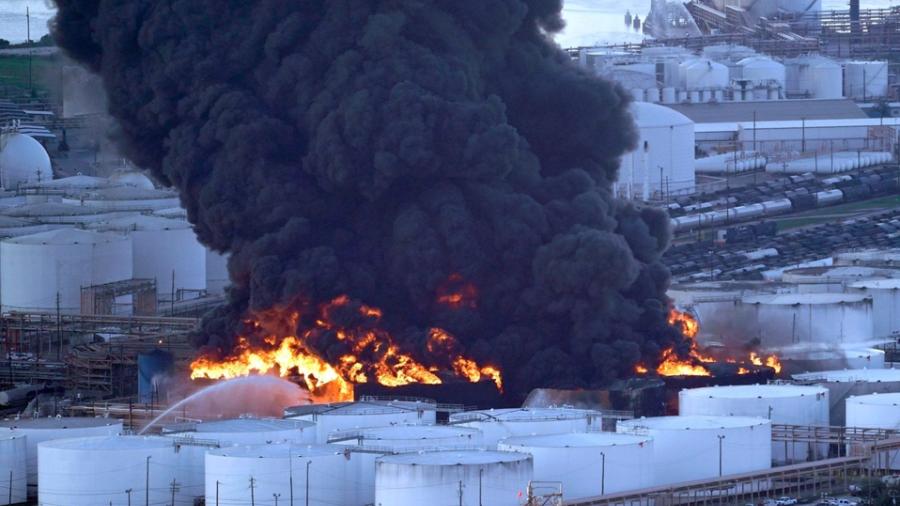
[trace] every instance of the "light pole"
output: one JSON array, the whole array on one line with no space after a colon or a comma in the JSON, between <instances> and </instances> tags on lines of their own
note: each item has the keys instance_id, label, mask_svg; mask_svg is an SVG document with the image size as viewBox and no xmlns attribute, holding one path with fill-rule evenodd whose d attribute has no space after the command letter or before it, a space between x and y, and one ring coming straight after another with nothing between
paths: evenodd
<instances>
[{"instance_id":1,"label":"light pole","mask_svg":"<svg viewBox=\"0 0 900 506\"><path fill-rule=\"evenodd\" d=\"M290 506L294 506L293 489L293 482L292 459L292 441L289 445L289 498Z\"/></svg>"},{"instance_id":2,"label":"light pole","mask_svg":"<svg viewBox=\"0 0 900 506\"><path fill-rule=\"evenodd\" d=\"M273 493L274 501L274 506L278 506L278 500L281 494L279 493Z\"/></svg>"},{"instance_id":3,"label":"light pole","mask_svg":"<svg viewBox=\"0 0 900 506\"><path fill-rule=\"evenodd\" d=\"M130 488L124 491L127 495L127 505L130 506L131 506L131 495L133 490Z\"/></svg>"},{"instance_id":4,"label":"light pole","mask_svg":"<svg viewBox=\"0 0 900 506\"><path fill-rule=\"evenodd\" d=\"M149 506L149 487L150 465L150 461L152 456L147 456L146 459L145 485L145 506Z\"/></svg>"},{"instance_id":5,"label":"light pole","mask_svg":"<svg viewBox=\"0 0 900 506\"><path fill-rule=\"evenodd\" d=\"M305 498L306 496L305 502L306 506L309 506L309 474L310 466L312 462L311 460L308 460L306 464L306 469L305 492Z\"/></svg>"},{"instance_id":6,"label":"light pole","mask_svg":"<svg viewBox=\"0 0 900 506\"><path fill-rule=\"evenodd\" d=\"M725 435L717 435L719 443L719 477L721 477L723 473L723 464L722 460L723 454L723 440L725 439Z\"/></svg>"},{"instance_id":7,"label":"light pole","mask_svg":"<svg viewBox=\"0 0 900 506\"><path fill-rule=\"evenodd\" d=\"M601 458L602 458L601 473L601 496L606 494L605 493L605 454L604 452L600 452Z\"/></svg>"}]
</instances>

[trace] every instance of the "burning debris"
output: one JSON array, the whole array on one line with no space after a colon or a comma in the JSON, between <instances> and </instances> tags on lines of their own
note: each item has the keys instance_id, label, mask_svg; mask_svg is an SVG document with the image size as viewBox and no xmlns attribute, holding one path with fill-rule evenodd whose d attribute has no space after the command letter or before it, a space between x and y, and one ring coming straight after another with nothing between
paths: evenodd
<instances>
[{"instance_id":1,"label":"burning debris","mask_svg":"<svg viewBox=\"0 0 900 506\"><path fill-rule=\"evenodd\" d=\"M662 376L712 376L711 365L723 363L736 365L736 374L741 375L750 374L754 368L769 367L777 374L781 372L781 364L777 355L770 355L763 357L754 352L750 352L744 360L730 356L719 358L701 350L696 340L700 328L698 320L689 313L672 309L669 314L668 322L675 327L680 329L685 336L690 340L690 349L686 355L680 356L673 347L664 349L655 372ZM646 374L650 371L647 366L639 363L634 370L639 374Z\"/></svg>"},{"instance_id":2,"label":"burning debris","mask_svg":"<svg viewBox=\"0 0 900 506\"><path fill-rule=\"evenodd\" d=\"M576 388L601 385L632 375L636 363L653 363L669 348L684 356L690 343L666 321L669 274L659 259L670 239L666 214L612 198L620 156L634 146L636 136L628 108L628 92L578 69L547 36L562 29L561 0L470 0L451 2L386 1L352 2L340 0L225 2L217 0L57 0L54 40L72 57L102 76L127 157L177 189L200 239L215 250L231 252L229 305L208 316L195 341L202 351L193 373L218 378L266 370L302 376L309 389L333 388L342 396L347 382L435 382L448 371L469 380L490 379L519 397L535 386ZM385 316L352 314L362 325L323 326L305 316L345 295L348 303L337 308L378 306ZM247 324L274 307L301 314L295 327L276 334L249 330ZM426 350L434 328L454 337L454 348L437 359ZM295 300L310 301L297 311Z\"/></svg>"}]
</instances>

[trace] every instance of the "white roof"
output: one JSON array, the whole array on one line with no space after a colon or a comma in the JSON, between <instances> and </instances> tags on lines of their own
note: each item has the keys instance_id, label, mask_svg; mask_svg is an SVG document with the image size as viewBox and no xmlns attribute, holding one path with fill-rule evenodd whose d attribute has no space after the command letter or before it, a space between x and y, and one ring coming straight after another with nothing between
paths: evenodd
<instances>
[{"instance_id":1,"label":"white roof","mask_svg":"<svg viewBox=\"0 0 900 506\"><path fill-rule=\"evenodd\" d=\"M425 402L403 401L370 401L329 403L325 404L313 404L290 407L285 409L285 416L290 417L316 414L320 416L349 416L395 414L413 412L421 410L436 410L436 404Z\"/></svg>"},{"instance_id":2,"label":"white roof","mask_svg":"<svg viewBox=\"0 0 900 506\"><path fill-rule=\"evenodd\" d=\"M93 207L55 202L39 202L41 203L27 204L0 210L0 213L8 216L27 217L68 216L77 216L98 214L104 211Z\"/></svg>"},{"instance_id":3,"label":"white roof","mask_svg":"<svg viewBox=\"0 0 900 506\"><path fill-rule=\"evenodd\" d=\"M580 448L637 445L651 441L651 437L619 433L607 432L596 432L592 433L572 433L510 437L501 441L500 444L521 447L544 447L548 448L567 447L573 447Z\"/></svg>"},{"instance_id":4,"label":"white roof","mask_svg":"<svg viewBox=\"0 0 900 506\"><path fill-rule=\"evenodd\" d=\"M468 420L509 422L522 421L559 420L586 418L597 414L597 412L588 410L569 408L507 408L503 409L497 409L470 411L451 414L449 420Z\"/></svg>"},{"instance_id":5,"label":"white roof","mask_svg":"<svg viewBox=\"0 0 900 506\"><path fill-rule=\"evenodd\" d=\"M847 403L873 405L882 405L896 406L900 405L900 393L873 393L873 394L857 396L852 396L847 399Z\"/></svg>"},{"instance_id":6,"label":"white roof","mask_svg":"<svg viewBox=\"0 0 900 506\"><path fill-rule=\"evenodd\" d=\"M635 120L636 125L640 128L647 128L694 125L693 121L683 114L668 107L646 102L633 102L630 106L630 110Z\"/></svg>"},{"instance_id":7,"label":"white roof","mask_svg":"<svg viewBox=\"0 0 900 506\"><path fill-rule=\"evenodd\" d=\"M187 432L191 431L199 433L244 433L277 431L300 430L315 426L315 424L309 421L301 420L267 418L263 419L250 418L241 418L225 420L193 423L188 426L173 426L173 428L177 428L179 432Z\"/></svg>"},{"instance_id":8,"label":"white roof","mask_svg":"<svg viewBox=\"0 0 900 506\"><path fill-rule=\"evenodd\" d=\"M851 288L870 289L888 289L893 290L900 289L900 278L892 278L888 279L874 279L859 281L851 284Z\"/></svg>"},{"instance_id":9,"label":"white roof","mask_svg":"<svg viewBox=\"0 0 900 506\"><path fill-rule=\"evenodd\" d=\"M392 440L398 440L450 438L456 437L465 438L470 438L481 434L479 430L467 427L439 425L394 425L396 426L379 427L360 429L354 432L364 439L389 441Z\"/></svg>"},{"instance_id":10,"label":"white roof","mask_svg":"<svg viewBox=\"0 0 900 506\"><path fill-rule=\"evenodd\" d=\"M855 118L806 120L804 124L803 120L758 121L755 126L758 130L775 129L812 129L817 128L868 127L874 127L882 125L896 127L900 126L900 118L891 117L883 118ZM741 130L752 132L755 124L751 121L729 122L697 123L694 131L699 134L708 133L734 132ZM815 99L811 99L809 107L816 108Z\"/></svg>"},{"instance_id":11,"label":"white roof","mask_svg":"<svg viewBox=\"0 0 900 506\"><path fill-rule=\"evenodd\" d=\"M701 430L752 427L772 424L768 419L752 417L718 416L698 416L668 416L643 418L619 421L618 426L632 429L669 430Z\"/></svg>"},{"instance_id":12,"label":"white roof","mask_svg":"<svg viewBox=\"0 0 900 506\"><path fill-rule=\"evenodd\" d=\"M160 230L178 230L191 228L191 225L185 221L141 214L135 214L101 222L91 224L90 228L102 230L116 230L120 231L147 230L157 231Z\"/></svg>"},{"instance_id":13,"label":"white roof","mask_svg":"<svg viewBox=\"0 0 900 506\"><path fill-rule=\"evenodd\" d=\"M740 65L746 67L768 67L783 68L784 65L768 57L760 55L753 55L745 58L737 62Z\"/></svg>"},{"instance_id":14,"label":"white roof","mask_svg":"<svg viewBox=\"0 0 900 506\"><path fill-rule=\"evenodd\" d=\"M70 228L62 228L45 232L6 239L1 242L12 244L33 245L60 245L83 244L97 244L129 240L126 237L118 235Z\"/></svg>"},{"instance_id":15,"label":"white roof","mask_svg":"<svg viewBox=\"0 0 900 506\"><path fill-rule=\"evenodd\" d=\"M296 457L311 457L335 455L343 455L347 450L347 446L329 445L301 445L286 443L276 443L261 445L240 445L211 450L206 453L210 455L238 458L285 458L289 455Z\"/></svg>"},{"instance_id":16,"label":"white roof","mask_svg":"<svg viewBox=\"0 0 900 506\"><path fill-rule=\"evenodd\" d=\"M716 398L720 399L785 398L792 398L810 396L815 396L827 393L827 388L816 386L786 385L734 385L732 386L716 386L681 390L682 394L693 397Z\"/></svg>"},{"instance_id":17,"label":"white roof","mask_svg":"<svg viewBox=\"0 0 900 506\"><path fill-rule=\"evenodd\" d=\"M138 171L115 172L110 178L110 182L117 184L151 190L156 187L150 178L144 174Z\"/></svg>"},{"instance_id":18,"label":"white roof","mask_svg":"<svg viewBox=\"0 0 900 506\"><path fill-rule=\"evenodd\" d=\"M52 179L52 170L49 155L40 143L30 136L19 133L10 133L0 136L0 183L5 188L16 188L21 184L25 184L43 179Z\"/></svg>"},{"instance_id":19,"label":"white roof","mask_svg":"<svg viewBox=\"0 0 900 506\"><path fill-rule=\"evenodd\" d=\"M828 292L826 293L804 293L782 294L770 294L746 296L742 299L743 303L750 304L785 305L798 305L796 304L808 305L855 303L862 302L868 299L868 296L861 294L849 294Z\"/></svg>"},{"instance_id":20,"label":"white roof","mask_svg":"<svg viewBox=\"0 0 900 506\"><path fill-rule=\"evenodd\" d=\"M39 443L39 447L75 450L114 451L152 449L174 447L173 439L156 436L97 436L95 437L85 437L50 440Z\"/></svg>"},{"instance_id":21,"label":"white roof","mask_svg":"<svg viewBox=\"0 0 900 506\"><path fill-rule=\"evenodd\" d=\"M853 369L849 370L840 370L811 372L792 375L793 379L797 380L812 381L820 381L838 383L867 382L900 382L900 369Z\"/></svg>"},{"instance_id":22,"label":"white roof","mask_svg":"<svg viewBox=\"0 0 900 506\"><path fill-rule=\"evenodd\" d=\"M462 451L446 451L414 453L384 456L378 459L378 462L389 464L401 464L435 466L492 464L519 462L531 459L531 455L515 452L488 451L476 450L466 450Z\"/></svg>"},{"instance_id":23,"label":"white roof","mask_svg":"<svg viewBox=\"0 0 900 506\"><path fill-rule=\"evenodd\" d=\"M54 430L74 428L78 429L83 428L123 425L121 420L104 418L78 417L48 417L46 418L27 418L4 420L0 421L0 427L4 427L16 429L25 429L32 430L49 429Z\"/></svg>"},{"instance_id":24,"label":"white roof","mask_svg":"<svg viewBox=\"0 0 900 506\"><path fill-rule=\"evenodd\" d=\"M93 191L85 195L85 200L148 200L172 198L176 196L173 192L165 190L149 189L130 186L120 186L116 187L106 188Z\"/></svg>"},{"instance_id":25,"label":"white roof","mask_svg":"<svg viewBox=\"0 0 900 506\"><path fill-rule=\"evenodd\" d=\"M104 178L82 175L77 175L53 180L41 181L33 185L44 188L62 188L85 189L100 188L109 186L109 181Z\"/></svg>"}]
</instances>

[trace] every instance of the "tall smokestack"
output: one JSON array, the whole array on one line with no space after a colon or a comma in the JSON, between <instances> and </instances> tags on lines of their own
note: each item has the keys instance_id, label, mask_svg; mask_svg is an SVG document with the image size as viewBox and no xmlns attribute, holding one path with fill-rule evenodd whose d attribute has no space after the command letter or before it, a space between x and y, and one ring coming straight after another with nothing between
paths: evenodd
<instances>
[{"instance_id":1,"label":"tall smokestack","mask_svg":"<svg viewBox=\"0 0 900 506\"><path fill-rule=\"evenodd\" d=\"M660 211L638 208L610 196L622 156L637 140L628 107L627 91L578 70L548 37L562 28L561 0L356 1L348 0L231 0L55 0L59 8L52 34L67 54L102 76L128 157L177 189L201 240L215 250L231 252L229 305L206 318L197 342L209 353L229 353L249 311L316 304L341 294L384 310L384 324L405 348L420 353L429 327L451 331L475 358L500 365L512 393L535 386L570 387L599 385L630 374L637 360L655 361L662 347L685 342L666 322L668 272L659 259L669 240L668 219ZM478 302L452 307L436 303L438 290L453 278L477 286ZM309 345L331 360L341 355L348 344L325 332Z\"/></svg>"}]
</instances>

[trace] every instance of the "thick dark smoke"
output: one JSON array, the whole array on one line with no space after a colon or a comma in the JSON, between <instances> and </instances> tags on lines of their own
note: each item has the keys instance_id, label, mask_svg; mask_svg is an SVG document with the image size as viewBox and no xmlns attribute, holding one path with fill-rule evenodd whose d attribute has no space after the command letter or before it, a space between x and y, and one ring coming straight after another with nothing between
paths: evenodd
<instances>
[{"instance_id":1,"label":"thick dark smoke","mask_svg":"<svg viewBox=\"0 0 900 506\"><path fill-rule=\"evenodd\" d=\"M201 343L228 352L244 312L302 300L326 301L341 293L384 310L386 323L409 350L421 349L427 327L440 326L457 335L473 357L500 365L514 393L534 386L557 387L596 386L629 374L639 358L652 363L660 349L683 339L665 323L669 274L659 259L669 240L664 214L615 200L609 191L621 156L636 139L625 91L577 70L547 36L562 28L561 0L56 0L60 10L52 33L68 54L103 76L113 115L121 124L129 157L178 190L202 241L232 255L229 267L234 284L227 309L207 318ZM477 305L454 309L435 303L436 293L455 273L478 286ZM319 343L329 357L337 343Z\"/></svg>"}]
</instances>

